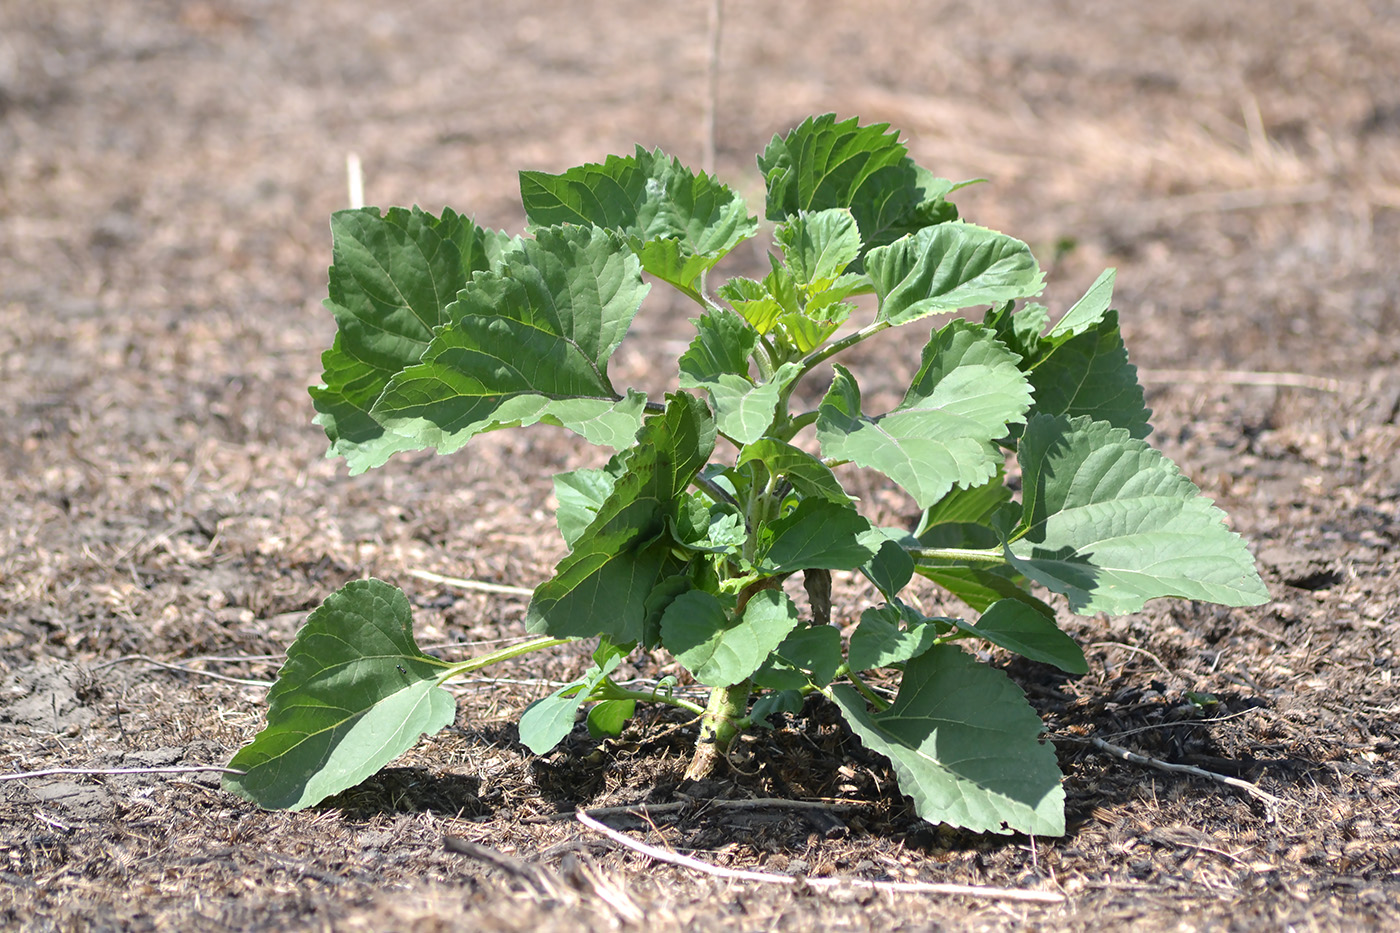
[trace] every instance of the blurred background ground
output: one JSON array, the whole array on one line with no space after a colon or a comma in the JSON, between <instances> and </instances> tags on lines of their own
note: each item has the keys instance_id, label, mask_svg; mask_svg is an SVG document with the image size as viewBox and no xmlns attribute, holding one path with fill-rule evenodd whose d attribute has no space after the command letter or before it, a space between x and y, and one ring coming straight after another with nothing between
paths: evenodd
<instances>
[{"instance_id":1,"label":"blurred background ground","mask_svg":"<svg viewBox=\"0 0 1400 933\"><path fill-rule=\"evenodd\" d=\"M1028 664L1007 663L1057 735L1093 734L1169 759L1247 777L1287 801L1274 813L1216 783L1139 768L1061 743L1071 826L1064 840L976 839L921 824L873 761L818 706L756 746L722 793L859 799L834 839L791 812L746 819L697 811L630 831L729 865L819 875L1018 886L1066 894L1060 906L760 888L696 877L605 846L553 812L667 796L684 768L684 740L659 719L602 748L576 734L567 754L534 761L514 740L517 711L584 664L576 651L503 669L521 684L463 689L458 724L335 804L295 815L257 812L202 778L58 779L0 784L0 925L28 929L615 929L637 925L585 884L551 899L441 845L445 833L475 840L557 871L576 853L647 913L646 924L707 931L801 923L828 929L1388 928L1400 909L1400 826L1395 685L1400 509L1400 9L1388 2L999 3L726 4L718 90L717 172L762 208L754 152L807 115L831 111L901 128L916 160L948 178L988 178L956 197L965 217L1027 239L1051 273L1047 302L1059 312L1112 264L1126 339L1155 409L1153 442L1179 461L1252 542L1276 602L1240 612L1165 602L1138 616L1065 621L1088 646L1092 673L1073 681ZM324 453L306 393L335 327L323 308L331 212L345 205L345 154L364 160L369 203L454 207L489 225L520 229L516 169L560 170L644 143L698 165L704 148L707 2L618 2L566 11L547 3L207 0L0 0L0 750L0 770L221 763L260 727L264 691L117 659L135 655L266 680L306 612L343 582L369 573L405 586L414 601L423 644L519 635L524 600L459 592L410 577L413 568L530 588L559 558L548 476L594 457L560 432L500 432L453 459L411 455L354 480ZM614 379L660 391L687 336L686 309L656 294L614 361ZM915 362L895 340L871 342L857 365L891 391ZM880 491L879 508L908 512L907 502ZM761 261L759 245L732 260L737 268Z\"/></svg>"}]
</instances>

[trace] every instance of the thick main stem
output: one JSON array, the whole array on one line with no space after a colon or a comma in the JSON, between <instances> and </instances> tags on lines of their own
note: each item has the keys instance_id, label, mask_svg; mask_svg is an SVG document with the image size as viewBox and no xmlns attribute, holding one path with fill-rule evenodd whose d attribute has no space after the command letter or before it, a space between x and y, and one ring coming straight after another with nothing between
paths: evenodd
<instances>
[{"instance_id":1,"label":"thick main stem","mask_svg":"<svg viewBox=\"0 0 1400 933\"><path fill-rule=\"evenodd\" d=\"M741 684L714 689L701 719L700 734L695 754L684 776L686 780L703 780L710 776L718 762L727 752L730 744L739 731L736 723L746 716L752 686L751 681L745 680Z\"/></svg>"}]
</instances>

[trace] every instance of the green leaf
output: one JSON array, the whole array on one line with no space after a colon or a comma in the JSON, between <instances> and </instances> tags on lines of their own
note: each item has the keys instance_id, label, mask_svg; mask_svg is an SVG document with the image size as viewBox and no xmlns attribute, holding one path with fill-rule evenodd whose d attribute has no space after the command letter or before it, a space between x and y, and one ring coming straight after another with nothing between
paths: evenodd
<instances>
[{"instance_id":1,"label":"green leaf","mask_svg":"<svg viewBox=\"0 0 1400 933\"><path fill-rule=\"evenodd\" d=\"M622 654L614 652L601 663L591 668L583 677L564 686L549 696L531 703L521 715L518 728L521 742L536 755L543 755L553 750L573 730L578 710L591 694L620 663Z\"/></svg>"},{"instance_id":2,"label":"green leaf","mask_svg":"<svg viewBox=\"0 0 1400 933\"><path fill-rule=\"evenodd\" d=\"M695 174L659 149L649 152L639 146L632 157L609 156L603 163L578 166L558 175L529 171L520 173L521 197L530 223L538 227L562 224L596 225L623 233L646 271L696 297L697 278L739 243L757 233L757 225L740 196L705 173Z\"/></svg>"},{"instance_id":3,"label":"green leaf","mask_svg":"<svg viewBox=\"0 0 1400 933\"><path fill-rule=\"evenodd\" d=\"M830 694L863 745L891 759L902 791L912 797L917 811L925 820L961 827L974 832L1007 833L1017 831L1042 836L1064 835L1064 793L1053 747L1038 740L1044 726L1019 689L1005 675L982 664L953 646L937 646L909 662L895 703L883 713L870 714L860 696L852 687L834 686Z\"/></svg>"},{"instance_id":4,"label":"green leaf","mask_svg":"<svg viewBox=\"0 0 1400 933\"><path fill-rule=\"evenodd\" d=\"M1052 610L1023 587L1025 577L1011 567L967 562L950 562L946 564L916 564L916 572L952 593L977 612L982 612L1001 599L1015 599L1026 603L1036 610L1050 614Z\"/></svg>"},{"instance_id":5,"label":"green leaf","mask_svg":"<svg viewBox=\"0 0 1400 933\"><path fill-rule=\"evenodd\" d=\"M1112 295L1116 277L1116 270L1111 268L1104 271L1084 295L1051 329L1047 335L1048 339L1055 340L1068 336L1076 336L1093 327L1103 320L1111 305Z\"/></svg>"},{"instance_id":6,"label":"green leaf","mask_svg":"<svg viewBox=\"0 0 1400 933\"><path fill-rule=\"evenodd\" d=\"M799 622L797 606L780 590L767 589L751 597L741 617L736 619L721 600L707 592L694 590L677 597L667 609L661 620L661 642L700 682L713 687L726 687L743 682L761 666Z\"/></svg>"},{"instance_id":7,"label":"green leaf","mask_svg":"<svg viewBox=\"0 0 1400 933\"><path fill-rule=\"evenodd\" d=\"M446 665L422 653L413 638L410 604L402 591L378 580L370 579L347 583L310 614L287 653L287 660L268 696L267 726L229 762L231 768L243 769L245 774L224 776L223 787L265 808L300 810L361 782L417 743L421 735L435 733L453 722L456 708L453 696L436 684Z\"/></svg>"},{"instance_id":8,"label":"green leaf","mask_svg":"<svg viewBox=\"0 0 1400 933\"><path fill-rule=\"evenodd\" d=\"M767 437L749 443L740 451L738 466L755 461L762 461L771 475L786 477L796 491L805 498L818 498L839 504L848 504L852 501L833 472L818 458L788 443Z\"/></svg>"},{"instance_id":9,"label":"green leaf","mask_svg":"<svg viewBox=\"0 0 1400 933\"><path fill-rule=\"evenodd\" d=\"M861 251L861 238L856 222L850 211L841 207L812 213L801 212L776 228L775 238L796 281L800 286L823 288L836 280L849 265L857 259Z\"/></svg>"},{"instance_id":10,"label":"green leaf","mask_svg":"<svg viewBox=\"0 0 1400 933\"><path fill-rule=\"evenodd\" d=\"M769 523L766 538L761 544L756 565L765 574L776 574L808 569L848 570L860 567L874 555L875 550L860 537L870 530L869 522L853 508L822 499L803 499L789 514Z\"/></svg>"},{"instance_id":11,"label":"green leaf","mask_svg":"<svg viewBox=\"0 0 1400 933\"><path fill-rule=\"evenodd\" d=\"M1083 674L1088 672L1087 662L1081 649L1073 639L1058 628L1051 613L1039 611L1028 603L1015 599L1002 599L988 608L975 625L959 620L955 622L960 629L1031 660L1051 664L1070 674Z\"/></svg>"},{"instance_id":12,"label":"green leaf","mask_svg":"<svg viewBox=\"0 0 1400 933\"><path fill-rule=\"evenodd\" d=\"M1043 290L1043 274L1026 244L1004 234L964 222L938 224L886 246L869 251L864 264L881 302L877 320L902 325L929 315L954 311L975 305L990 304L1037 295Z\"/></svg>"},{"instance_id":13,"label":"green leaf","mask_svg":"<svg viewBox=\"0 0 1400 933\"><path fill-rule=\"evenodd\" d=\"M528 631L562 637L606 635L618 642L646 642L646 603L654 588L665 578L677 574L685 564L672 555L668 523L675 517L681 495L714 449L715 425L703 402L685 393L670 395L664 414L650 418L638 433L636 445L618 456L619 477L591 523L578 536L572 551L557 565L554 577L537 587L527 615Z\"/></svg>"},{"instance_id":14,"label":"green leaf","mask_svg":"<svg viewBox=\"0 0 1400 933\"><path fill-rule=\"evenodd\" d=\"M1028 424L1017 455L1023 472L1024 518L1005 553L1019 571L1049 589L1067 596L1073 612L1138 612L1149 598L1165 597L1197 599L1233 606L1259 605L1269 598L1244 541L1224 525L1224 514L1187 479L1170 460L1124 429L1084 417L1072 418L1035 415Z\"/></svg>"},{"instance_id":15,"label":"green leaf","mask_svg":"<svg viewBox=\"0 0 1400 933\"><path fill-rule=\"evenodd\" d=\"M620 736L627 721L635 714L636 700L627 699L625 700L608 700L597 703L591 707L587 715L587 726L591 737L598 739L609 737L615 738Z\"/></svg>"},{"instance_id":16,"label":"green leaf","mask_svg":"<svg viewBox=\"0 0 1400 933\"><path fill-rule=\"evenodd\" d=\"M482 431L543 421L569 428L597 440L635 432L645 399L636 394L620 400L607 375L607 361L625 334L649 287L641 281L639 261L624 250L616 235L596 227L563 227L538 231L537 237L509 254L498 274L478 274L449 308L451 323L439 329L418 363L392 377L371 414L389 430L442 453L452 453Z\"/></svg>"},{"instance_id":17,"label":"green leaf","mask_svg":"<svg viewBox=\"0 0 1400 933\"><path fill-rule=\"evenodd\" d=\"M837 629L828 625L797 626L775 650L767 662L754 676L755 683L761 686L782 690L807 688L810 683L822 688L831 682L842 662L841 636Z\"/></svg>"},{"instance_id":18,"label":"green leaf","mask_svg":"<svg viewBox=\"0 0 1400 933\"><path fill-rule=\"evenodd\" d=\"M978 486L994 475L1003 457L993 442L1006 435L1009 425L1022 422L1031 402L1030 388L1017 365L1017 359L983 327L956 319L932 336L923 353L923 364L900 406L874 419L860 413L860 391L849 371L836 364L834 382L820 406L816 429L824 456L876 469L904 488L922 508L935 503L954 486Z\"/></svg>"},{"instance_id":19,"label":"green leaf","mask_svg":"<svg viewBox=\"0 0 1400 933\"><path fill-rule=\"evenodd\" d=\"M765 694L756 700L750 712L750 719L753 724L762 728L773 728L773 724L768 721L771 716L781 713L796 715L802 711L804 704L804 696L799 689L793 688Z\"/></svg>"},{"instance_id":20,"label":"green leaf","mask_svg":"<svg viewBox=\"0 0 1400 933\"><path fill-rule=\"evenodd\" d=\"M393 453L416 448L410 440L385 431L370 411L392 376L418 361L438 326L448 321L446 310L473 273L497 267L508 239L446 209L440 219L419 210L392 209L382 217L376 207L337 212L332 218L333 255L327 304L339 327L332 347L322 355L323 383L310 389L320 424L330 440L329 456L344 456L353 475L383 464Z\"/></svg>"},{"instance_id":21,"label":"green leaf","mask_svg":"<svg viewBox=\"0 0 1400 933\"><path fill-rule=\"evenodd\" d=\"M592 522L614 488L620 467L615 465L613 469L583 469L557 474L552 478L557 504L556 521L565 543L572 548L584 531Z\"/></svg>"},{"instance_id":22,"label":"green leaf","mask_svg":"<svg viewBox=\"0 0 1400 933\"><path fill-rule=\"evenodd\" d=\"M979 486L952 489L937 502L925 510L914 534L920 544L926 547L964 548L988 548L997 546L1000 542L995 529L996 516L1013 503L1011 492L1004 484L1003 468L999 464L993 477Z\"/></svg>"},{"instance_id":23,"label":"green leaf","mask_svg":"<svg viewBox=\"0 0 1400 933\"><path fill-rule=\"evenodd\" d=\"M925 653L933 647L942 633L938 627L901 610L898 606L888 605L883 607L867 609L862 614L860 623L851 637L848 657L851 670L856 671L872 670L906 662ZM907 629L901 627L901 622L908 622ZM952 620L945 620L945 631Z\"/></svg>"},{"instance_id":24,"label":"green leaf","mask_svg":"<svg viewBox=\"0 0 1400 933\"><path fill-rule=\"evenodd\" d=\"M731 304L734 310L761 335L769 332L786 309L772 294L764 282L736 276L719 287L717 291L718 296Z\"/></svg>"},{"instance_id":25,"label":"green leaf","mask_svg":"<svg viewBox=\"0 0 1400 933\"><path fill-rule=\"evenodd\" d=\"M1083 325L1075 336L1067 335L1058 342L1047 341L1035 366L1026 374L1034 390L1036 412L1051 415L1083 415L1127 429L1133 437L1146 437L1151 431L1144 393L1138 382L1136 367L1130 364L1120 331L1116 312L1107 311L1094 323Z\"/></svg>"},{"instance_id":26,"label":"green leaf","mask_svg":"<svg viewBox=\"0 0 1400 933\"><path fill-rule=\"evenodd\" d=\"M756 382L749 374L749 354L753 352L759 338L759 333L736 312L720 308L692 321L699 332L679 361L680 371L679 385L683 388L703 388L709 393L720 433L743 444L760 439L775 419L775 408L782 391L802 370L798 363L786 363L766 381Z\"/></svg>"},{"instance_id":27,"label":"green leaf","mask_svg":"<svg viewBox=\"0 0 1400 933\"><path fill-rule=\"evenodd\" d=\"M911 581L915 570L915 563L908 550L907 546L916 546L920 543L901 528L873 528L862 538L862 542L877 549L873 558L861 568L863 573L881 592L887 600L893 601L901 590Z\"/></svg>"},{"instance_id":28,"label":"green leaf","mask_svg":"<svg viewBox=\"0 0 1400 933\"><path fill-rule=\"evenodd\" d=\"M760 333L737 313L723 308L714 308L699 318L690 320L697 330L697 334L686 351L678 358L681 388L699 387L712 383L721 375L731 374L748 378L750 374L749 358L758 343Z\"/></svg>"},{"instance_id":29,"label":"green leaf","mask_svg":"<svg viewBox=\"0 0 1400 933\"><path fill-rule=\"evenodd\" d=\"M837 208L848 208L856 221L865 250L887 243L919 228L955 217L957 212L943 198L957 186L915 166L895 131L887 133L888 124L859 125L854 118L839 123L832 114L809 118L785 136L775 136L757 160L766 184L766 213L769 220L783 221L804 211L813 212Z\"/></svg>"}]
</instances>

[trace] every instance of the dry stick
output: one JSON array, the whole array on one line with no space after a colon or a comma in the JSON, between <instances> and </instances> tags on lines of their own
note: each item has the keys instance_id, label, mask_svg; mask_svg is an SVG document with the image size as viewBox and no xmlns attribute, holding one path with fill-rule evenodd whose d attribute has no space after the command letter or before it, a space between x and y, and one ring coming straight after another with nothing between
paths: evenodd
<instances>
[{"instance_id":1,"label":"dry stick","mask_svg":"<svg viewBox=\"0 0 1400 933\"><path fill-rule=\"evenodd\" d=\"M271 687L273 682L252 679L238 678L211 672L194 669L162 661L143 655L133 655L118 658L93 667L93 671L99 670L122 663L141 661L162 668L193 675L249 686L265 688Z\"/></svg>"},{"instance_id":2,"label":"dry stick","mask_svg":"<svg viewBox=\"0 0 1400 933\"><path fill-rule=\"evenodd\" d=\"M444 576L425 570L411 569L409 574L423 580L475 591L513 595L532 596L534 591L526 588Z\"/></svg>"},{"instance_id":3,"label":"dry stick","mask_svg":"<svg viewBox=\"0 0 1400 933\"><path fill-rule=\"evenodd\" d=\"M874 802L854 800L813 800L770 798L732 799L708 799L679 794L684 800L666 803L645 803L588 809L584 812L595 819L618 816L642 817L676 812L691 808L702 809L751 810L762 809L825 810L852 809L874 805ZM574 818L575 813L555 813L539 821L551 822Z\"/></svg>"},{"instance_id":4,"label":"dry stick","mask_svg":"<svg viewBox=\"0 0 1400 933\"><path fill-rule=\"evenodd\" d=\"M704 116L702 170L708 174L714 174L717 149L717 108L720 43L722 28L722 0L711 0L708 13L708 55L706 77L706 95Z\"/></svg>"},{"instance_id":5,"label":"dry stick","mask_svg":"<svg viewBox=\"0 0 1400 933\"><path fill-rule=\"evenodd\" d=\"M446 835L443 839L444 848L448 851L468 856L493 865L530 886L541 896L559 899L560 892L549 872L538 866L461 837Z\"/></svg>"},{"instance_id":6,"label":"dry stick","mask_svg":"<svg viewBox=\"0 0 1400 933\"><path fill-rule=\"evenodd\" d=\"M805 884L815 888L850 887L897 892L958 895L991 899L1046 903L1062 903L1067 899L1058 893L939 883L873 881L857 879L799 877L747 870L729 869L640 842L595 820L580 809L574 817L585 826L624 846L656 860L727 879L782 885Z\"/></svg>"},{"instance_id":7,"label":"dry stick","mask_svg":"<svg viewBox=\"0 0 1400 933\"><path fill-rule=\"evenodd\" d=\"M164 767L98 769L68 768L58 768L18 773L0 774L0 781L10 781L62 775L102 776L145 774L190 773L211 772L238 775L247 774L242 770L218 766L170 766Z\"/></svg>"},{"instance_id":8,"label":"dry stick","mask_svg":"<svg viewBox=\"0 0 1400 933\"><path fill-rule=\"evenodd\" d=\"M1287 801L1270 793L1250 782L1190 765L1173 763L1143 755L1096 737L1084 738L1069 736L1055 736L1057 740L1069 741L1078 744L1089 744L1115 757L1137 764L1151 767L1170 772L1184 773L1214 781L1241 790L1271 806L1281 806Z\"/></svg>"},{"instance_id":9,"label":"dry stick","mask_svg":"<svg viewBox=\"0 0 1400 933\"><path fill-rule=\"evenodd\" d=\"M1138 377L1145 382L1203 383L1271 387L1300 388L1322 392L1337 393L1353 390L1354 386L1345 380L1322 377L1299 373L1261 371L1149 369L1138 369Z\"/></svg>"},{"instance_id":10,"label":"dry stick","mask_svg":"<svg viewBox=\"0 0 1400 933\"><path fill-rule=\"evenodd\" d=\"M357 153L351 152L346 155L347 181L347 189L349 208L357 210L363 208L365 203L363 176L361 161Z\"/></svg>"}]
</instances>

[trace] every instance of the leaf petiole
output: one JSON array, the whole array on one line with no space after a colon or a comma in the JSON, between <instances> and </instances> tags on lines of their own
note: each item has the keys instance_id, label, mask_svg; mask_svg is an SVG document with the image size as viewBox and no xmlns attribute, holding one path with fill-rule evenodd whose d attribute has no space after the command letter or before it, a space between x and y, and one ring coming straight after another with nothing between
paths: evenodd
<instances>
[{"instance_id":1,"label":"leaf petiole","mask_svg":"<svg viewBox=\"0 0 1400 933\"><path fill-rule=\"evenodd\" d=\"M906 549L908 554L918 562L965 561L969 562L998 564L1007 562L1004 553L998 548L977 549L969 548L949 548L911 547Z\"/></svg>"},{"instance_id":2,"label":"leaf petiole","mask_svg":"<svg viewBox=\"0 0 1400 933\"><path fill-rule=\"evenodd\" d=\"M568 643L576 639L540 636L524 642L502 648L492 652L450 666L438 679L438 685L453 677L473 672L482 668L530 653ZM441 662L445 667L447 662Z\"/></svg>"}]
</instances>

